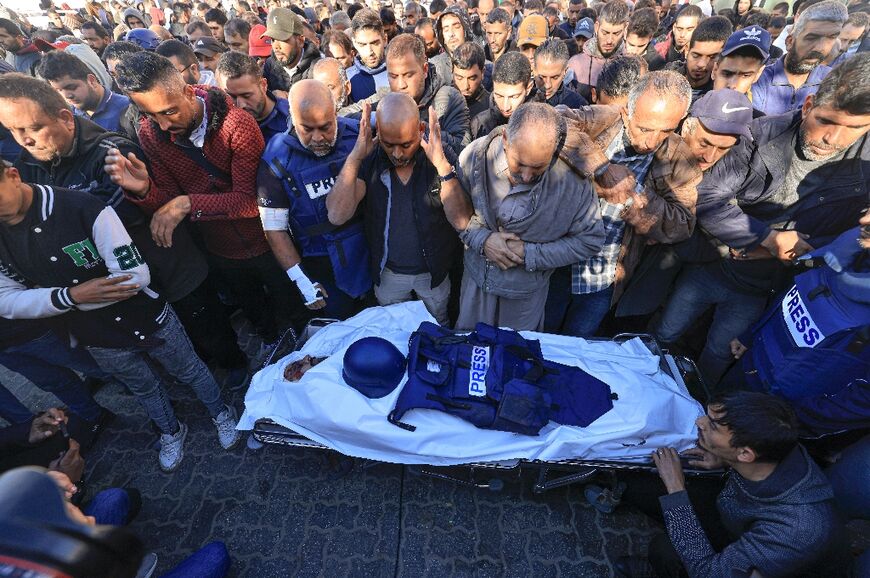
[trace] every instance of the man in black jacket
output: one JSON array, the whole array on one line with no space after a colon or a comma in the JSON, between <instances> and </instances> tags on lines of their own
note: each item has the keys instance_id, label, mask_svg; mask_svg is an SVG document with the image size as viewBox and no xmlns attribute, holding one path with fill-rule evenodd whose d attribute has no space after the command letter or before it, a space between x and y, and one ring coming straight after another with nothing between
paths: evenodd
<instances>
[{"instance_id":1,"label":"man in black jacket","mask_svg":"<svg viewBox=\"0 0 870 578\"><path fill-rule=\"evenodd\" d=\"M72 334L91 354L102 369L126 385L137 397L161 433L159 463L163 471L173 471L182 461L187 426L178 422L160 378L151 367L155 362L181 382L191 387L210 413L222 446L228 450L239 441L236 410L224 403L220 390L209 370L196 354L172 308L151 289L149 268L114 210L92 195L82 192L23 183L18 170L5 164L0 174L0 316L12 319L27 319L63 316Z\"/></svg>"},{"instance_id":2,"label":"man in black jacket","mask_svg":"<svg viewBox=\"0 0 870 578\"><path fill-rule=\"evenodd\" d=\"M570 108L575 109L588 104L587 100L583 97L573 88L566 85L564 80L566 75L569 52L565 42L556 38L550 38L535 49L534 58L534 68L537 91L542 92L546 103L552 106L564 105ZM571 85L577 85L573 80Z\"/></svg>"},{"instance_id":3,"label":"man in black jacket","mask_svg":"<svg viewBox=\"0 0 870 578\"><path fill-rule=\"evenodd\" d=\"M42 80L13 75L3 77L0 87L0 122L11 128L16 127L15 135L24 148L15 163L24 181L84 191L94 195L116 211L152 270L154 277L153 287L165 299L174 305L185 327L202 353L228 372L225 382L232 388L246 382L247 360L239 348L228 318L206 280L208 269L205 259L185 223L174 230L172 250L158 247L152 238L148 216L126 199L123 191L104 170L105 160L111 150L144 158L138 146L124 137L107 131L87 119L73 115L57 92ZM43 126L41 131L28 130L34 126Z\"/></svg>"},{"instance_id":4,"label":"man in black jacket","mask_svg":"<svg viewBox=\"0 0 870 578\"><path fill-rule=\"evenodd\" d=\"M486 136L495 128L506 124L514 111L523 103L535 101L537 97L537 91L532 80L530 63L524 55L518 52L507 52L498 59L493 68L493 89L488 110L480 113L472 119L471 126L472 140Z\"/></svg>"},{"instance_id":5,"label":"man in black jacket","mask_svg":"<svg viewBox=\"0 0 870 578\"><path fill-rule=\"evenodd\" d=\"M298 15L288 8L275 8L269 12L266 23L266 30L260 37L272 39L272 54L266 61L263 68L263 75L267 80L268 91L277 92L280 97L285 98L292 84L301 79L310 77L310 66L322 56L317 47L305 38L303 24Z\"/></svg>"},{"instance_id":6,"label":"man in black jacket","mask_svg":"<svg viewBox=\"0 0 870 578\"><path fill-rule=\"evenodd\" d=\"M326 202L331 224L340 226L352 218L361 202L366 199L363 218L371 257L371 271L378 303L385 305L407 301L415 295L422 300L431 314L443 325L448 325L447 307L450 290L449 271L459 257L460 244L456 230L464 230L472 212L470 201L458 183L450 150L442 145L439 124L434 108L429 108L429 139L423 139L425 126L419 119L416 103L406 94L390 93L380 101L377 112L378 147L373 142L370 126L370 110L367 104L362 115L357 143L349 155Z\"/></svg>"}]
</instances>

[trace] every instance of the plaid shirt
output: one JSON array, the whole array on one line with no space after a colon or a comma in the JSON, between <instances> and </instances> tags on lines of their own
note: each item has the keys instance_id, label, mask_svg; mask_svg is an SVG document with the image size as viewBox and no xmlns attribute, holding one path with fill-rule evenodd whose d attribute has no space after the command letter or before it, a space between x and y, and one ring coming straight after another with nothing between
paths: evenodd
<instances>
[{"instance_id":1,"label":"plaid shirt","mask_svg":"<svg viewBox=\"0 0 870 578\"><path fill-rule=\"evenodd\" d=\"M572 266L572 294L585 294L602 291L614 283L618 259L625 231L625 222L621 217L625 204L611 204L599 198L601 214L605 232L605 240L601 251L595 256ZM643 184L654 157L653 153L645 154L631 154L626 149L626 137L624 127L613 139L604 153L612 163L627 166L636 177L636 191L643 192Z\"/></svg>"}]
</instances>

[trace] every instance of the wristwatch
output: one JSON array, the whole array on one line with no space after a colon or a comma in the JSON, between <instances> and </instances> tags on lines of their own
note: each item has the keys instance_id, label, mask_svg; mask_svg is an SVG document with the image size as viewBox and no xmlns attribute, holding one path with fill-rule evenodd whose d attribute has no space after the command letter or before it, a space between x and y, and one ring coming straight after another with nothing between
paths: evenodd
<instances>
[{"instance_id":1,"label":"wristwatch","mask_svg":"<svg viewBox=\"0 0 870 578\"><path fill-rule=\"evenodd\" d=\"M439 175L438 177L441 182L446 182L451 180L457 178L456 170L452 165L449 174L443 176Z\"/></svg>"}]
</instances>

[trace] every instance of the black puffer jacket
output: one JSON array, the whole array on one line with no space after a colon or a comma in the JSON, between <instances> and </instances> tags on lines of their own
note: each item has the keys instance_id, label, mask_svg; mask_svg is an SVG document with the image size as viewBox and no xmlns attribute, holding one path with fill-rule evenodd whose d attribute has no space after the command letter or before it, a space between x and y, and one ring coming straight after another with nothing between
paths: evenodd
<instances>
[{"instance_id":1,"label":"black puffer jacket","mask_svg":"<svg viewBox=\"0 0 870 578\"><path fill-rule=\"evenodd\" d=\"M489 104L489 108L472 119L471 128L472 140L487 136L494 128L507 124L508 118L503 115L497 106L492 95L490 95ZM522 103L535 102L541 102L543 93L533 88Z\"/></svg>"},{"instance_id":2,"label":"black puffer jacket","mask_svg":"<svg viewBox=\"0 0 870 578\"><path fill-rule=\"evenodd\" d=\"M269 91L280 91L289 92L291 86L300 79L310 78L310 67L323 56L315 45L306 40L303 46L303 50L301 58L292 77L287 72L284 68L278 61L273 53L265 62L263 68L263 75L267 80L267 87Z\"/></svg>"},{"instance_id":3,"label":"black puffer jacket","mask_svg":"<svg viewBox=\"0 0 870 578\"><path fill-rule=\"evenodd\" d=\"M428 110L430 106L434 108L438 117L442 132L442 141L458 156L462 149L471 142L470 123L468 108L463 96L456 88L443 81L430 66L423 93L418 102L421 120L428 122Z\"/></svg>"}]
</instances>

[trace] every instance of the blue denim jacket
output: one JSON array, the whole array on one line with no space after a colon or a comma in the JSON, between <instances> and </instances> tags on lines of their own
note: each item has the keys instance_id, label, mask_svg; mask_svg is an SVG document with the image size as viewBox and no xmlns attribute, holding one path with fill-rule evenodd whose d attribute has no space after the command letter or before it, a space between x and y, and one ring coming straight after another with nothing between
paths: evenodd
<instances>
[{"instance_id":1,"label":"blue denim jacket","mask_svg":"<svg viewBox=\"0 0 870 578\"><path fill-rule=\"evenodd\" d=\"M75 108L73 109L75 114L89 119L105 129L112 132L125 133L121 126L120 121L131 102L128 97L105 89L104 95L96 110L90 116L85 112Z\"/></svg>"},{"instance_id":2,"label":"blue denim jacket","mask_svg":"<svg viewBox=\"0 0 870 578\"><path fill-rule=\"evenodd\" d=\"M752 87L752 100L754 108L768 115L779 115L799 109L804 103L806 96L813 94L818 90L819 85L832 68L820 64L811 72L803 86L796 90L789 82L785 74L784 63L785 55L766 67L757 81Z\"/></svg>"}]
</instances>

